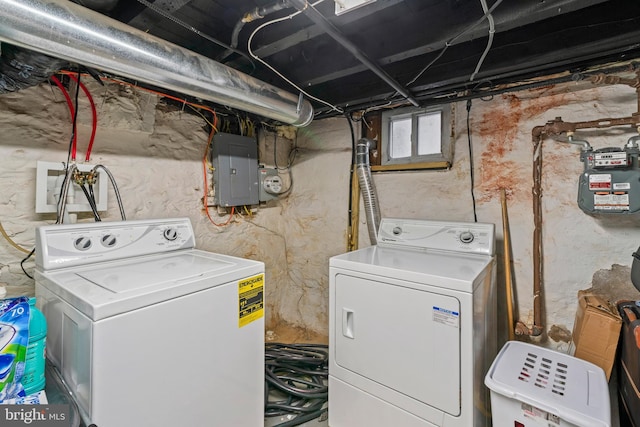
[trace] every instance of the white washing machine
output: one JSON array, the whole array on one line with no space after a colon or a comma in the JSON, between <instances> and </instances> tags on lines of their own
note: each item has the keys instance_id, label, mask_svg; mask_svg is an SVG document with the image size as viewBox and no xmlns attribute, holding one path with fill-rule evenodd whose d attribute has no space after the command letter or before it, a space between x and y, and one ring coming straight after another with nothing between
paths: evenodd
<instances>
[{"instance_id":1,"label":"white washing machine","mask_svg":"<svg viewBox=\"0 0 640 427\"><path fill-rule=\"evenodd\" d=\"M38 229L36 243L36 295L39 308L44 312L48 322L47 357L59 368L81 411L85 424L100 427L134 427L218 426L255 427L263 424L264 380L264 264L259 262L195 250L193 231L189 219L168 219L47 226Z\"/></svg>"},{"instance_id":2,"label":"white washing machine","mask_svg":"<svg viewBox=\"0 0 640 427\"><path fill-rule=\"evenodd\" d=\"M330 258L330 356L329 379L329 427L478 427L490 425L489 390L484 387L483 379L497 352L494 224L443 222L383 218L380 225L377 245Z\"/></svg>"}]
</instances>

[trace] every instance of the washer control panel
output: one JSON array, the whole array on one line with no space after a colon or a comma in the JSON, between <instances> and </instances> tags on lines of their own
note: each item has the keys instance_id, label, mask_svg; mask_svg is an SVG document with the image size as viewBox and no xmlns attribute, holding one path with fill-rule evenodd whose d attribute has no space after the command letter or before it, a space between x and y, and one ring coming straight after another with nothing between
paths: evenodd
<instances>
[{"instance_id":1,"label":"washer control panel","mask_svg":"<svg viewBox=\"0 0 640 427\"><path fill-rule=\"evenodd\" d=\"M36 236L36 264L40 269L47 270L90 263L121 259L136 256L168 252L180 249L187 249L195 247L194 235L189 218L174 219L139 221L102 222L48 226L38 228Z\"/></svg>"},{"instance_id":2,"label":"washer control panel","mask_svg":"<svg viewBox=\"0 0 640 427\"><path fill-rule=\"evenodd\" d=\"M462 223L439 221L383 218L378 231L378 246L401 247L423 250L434 249L491 255L495 255L495 224L481 223Z\"/></svg>"}]
</instances>

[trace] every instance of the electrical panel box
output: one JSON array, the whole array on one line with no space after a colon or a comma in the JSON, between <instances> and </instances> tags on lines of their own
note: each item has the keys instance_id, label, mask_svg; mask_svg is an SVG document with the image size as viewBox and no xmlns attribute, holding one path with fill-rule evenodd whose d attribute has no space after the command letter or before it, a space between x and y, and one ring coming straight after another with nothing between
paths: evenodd
<instances>
[{"instance_id":1,"label":"electrical panel box","mask_svg":"<svg viewBox=\"0 0 640 427\"><path fill-rule=\"evenodd\" d=\"M227 207L249 205L255 205L259 203L258 151L258 146L255 138L225 133L219 133L214 136L213 141L211 162L214 168L214 180L215 190L214 203L218 206Z\"/></svg>"},{"instance_id":2,"label":"electrical panel box","mask_svg":"<svg viewBox=\"0 0 640 427\"><path fill-rule=\"evenodd\" d=\"M36 198L35 209L36 213L53 213L57 212L58 200L66 171L64 163L60 162L50 162L38 161L36 169ZM80 187L76 183L72 183L69 189L69 193L66 208L66 212L92 212L91 207ZM98 211L107 211L108 178L105 170L99 169L97 172L96 182L94 186L94 192ZM95 165L78 164L76 166L80 172L90 172Z\"/></svg>"},{"instance_id":3,"label":"electrical panel box","mask_svg":"<svg viewBox=\"0 0 640 427\"><path fill-rule=\"evenodd\" d=\"M633 145L621 149L615 148L606 148L598 150L586 150L581 153L581 159L586 167L580 177L578 195L578 205L587 214L635 214L640 212L640 166L638 162L639 152L637 146Z\"/></svg>"}]
</instances>

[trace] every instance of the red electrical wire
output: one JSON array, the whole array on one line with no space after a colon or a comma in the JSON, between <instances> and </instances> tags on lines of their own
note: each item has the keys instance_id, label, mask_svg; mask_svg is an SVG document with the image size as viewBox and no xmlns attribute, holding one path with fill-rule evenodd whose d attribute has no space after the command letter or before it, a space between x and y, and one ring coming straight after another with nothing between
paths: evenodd
<instances>
[{"instance_id":1,"label":"red electrical wire","mask_svg":"<svg viewBox=\"0 0 640 427\"><path fill-rule=\"evenodd\" d=\"M215 110L208 106L189 102L181 98L146 88L137 86L124 81L101 77L101 79L114 82L119 84L126 85L155 94L159 96L175 100L199 109L205 110L211 112L214 118L211 132L209 136L203 159L203 170L204 188L203 203L206 214L211 223L217 226L225 226L230 223L235 213L235 207L232 207L230 214L226 222L219 224L214 221L209 212L207 198L208 197L207 190L208 186L206 162L208 155L208 150L214 135L217 130L218 118ZM68 75L76 80L73 72L62 70L58 73ZM84 92L90 100L92 107L92 109L95 113L95 107L88 91ZM90 150L92 142L90 142L90 147L87 153L87 159L89 158ZM94 126L94 134L95 132L95 124Z\"/></svg>"},{"instance_id":2,"label":"red electrical wire","mask_svg":"<svg viewBox=\"0 0 640 427\"><path fill-rule=\"evenodd\" d=\"M73 102L68 92L57 77L53 75L49 78L57 85L64 95L67 102L71 117L71 121L73 122L73 118L75 113L75 109L73 105ZM72 159L75 160L75 149L77 141L77 136L74 132L74 137L72 145Z\"/></svg>"},{"instance_id":3,"label":"red electrical wire","mask_svg":"<svg viewBox=\"0 0 640 427\"><path fill-rule=\"evenodd\" d=\"M92 149L94 142L97 129L97 113L94 101L87 87L82 82L78 82L77 77L73 74L67 74L77 83L79 83L81 89L82 89L90 104L92 112L92 131L90 139L85 158L85 162L89 162Z\"/></svg>"},{"instance_id":4,"label":"red electrical wire","mask_svg":"<svg viewBox=\"0 0 640 427\"><path fill-rule=\"evenodd\" d=\"M97 112L94 101L87 87L80 81L80 87L89 101L92 112L92 131L85 159L86 163L90 160L90 156L97 131ZM68 103L72 118L73 119L74 112L73 103L66 89L55 75L51 75L51 79L62 91ZM77 142L77 135L74 135L74 138L72 150L72 160L76 160ZM78 84L78 79L73 73L60 71L60 74L66 74Z\"/></svg>"}]
</instances>

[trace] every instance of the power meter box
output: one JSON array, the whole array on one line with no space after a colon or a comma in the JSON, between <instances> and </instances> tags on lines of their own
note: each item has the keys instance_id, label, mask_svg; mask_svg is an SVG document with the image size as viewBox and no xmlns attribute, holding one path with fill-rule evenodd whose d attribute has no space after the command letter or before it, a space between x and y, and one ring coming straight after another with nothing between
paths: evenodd
<instances>
[{"instance_id":1,"label":"power meter box","mask_svg":"<svg viewBox=\"0 0 640 427\"><path fill-rule=\"evenodd\" d=\"M277 199L279 194L283 193L283 183L282 179L279 175L277 169L273 168L266 168L259 168L260 188L260 193L259 200L262 202Z\"/></svg>"},{"instance_id":2,"label":"power meter box","mask_svg":"<svg viewBox=\"0 0 640 427\"><path fill-rule=\"evenodd\" d=\"M255 138L227 133L217 133L212 140L211 160L214 170L214 184L215 188L214 205L224 207L257 205L259 201L258 152L258 145Z\"/></svg>"},{"instance_id":3,"label":"power meter box","mask_svg":"<svg viewBox=\"0 0 640 427\"><path fill-rule=\"evenodd\" d=\"M621 149L615 148L607 148L596 150L586 150L581 153L581 159L586 167L579 180L578 205L587 214L635 214L640 212L640 168L638 164L639 150L634 146Z\"/></svg>"}]
</instances>

